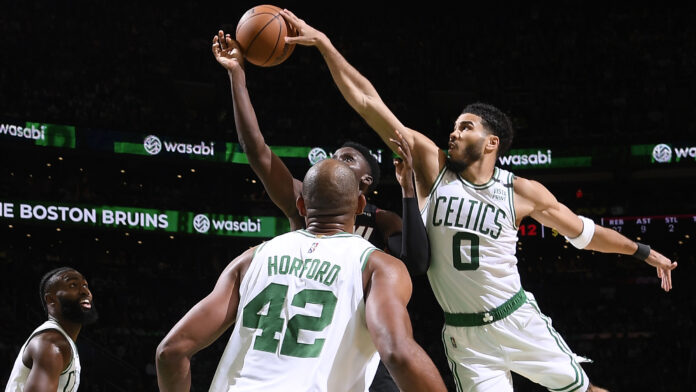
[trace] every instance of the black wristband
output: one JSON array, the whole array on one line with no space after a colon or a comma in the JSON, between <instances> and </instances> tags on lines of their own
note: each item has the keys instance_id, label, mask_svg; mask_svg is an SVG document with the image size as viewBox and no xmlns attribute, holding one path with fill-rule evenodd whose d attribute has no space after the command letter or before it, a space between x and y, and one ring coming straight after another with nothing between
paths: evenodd
<instances>
[{"instance_id":1,"label":"black wristband","mask_svg":"<svg viewBox=\"0 0 696 392\"><path fill-rule=\"evenodd\" d=\"M642 261L646 260L650 254L651 249L649 245L641 244L643 243L636 242L637 246L638 246L636 251L632 256Z\"/></svg>"}]
</instances>

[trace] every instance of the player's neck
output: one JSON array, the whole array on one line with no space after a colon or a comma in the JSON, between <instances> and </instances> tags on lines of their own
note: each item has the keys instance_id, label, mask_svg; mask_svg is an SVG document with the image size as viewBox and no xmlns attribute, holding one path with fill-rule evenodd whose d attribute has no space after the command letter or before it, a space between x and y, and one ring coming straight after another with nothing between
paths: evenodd
<instances>
[{"instance_id":1,"label":"player's neck","mask_svg":"<svg viewBox=\"0 0 696 392\"><path fill-rule=\"evenodd\" d=\"M478 185L482 185L487 183L492 178L495 171L495 165L490 163L483 159L473 163L457 173L465 180L470 183Z\"/></svg>"},{"instance_id":2,"label":"player's neck","mask_svg":"<svg viewBox=\"0 0 696 392\"><path fill-rule=\"evenodd\" d=\"M66 320L66 319L50 315L48 318L58 323L61 327L71 339L75 342L77 338L81 329L81 324Z\"/></svg>"},{"instance_id":3,"label":"player's neck","mask_svg":"<svg viewBox=\"0 0 696 392\"><path fill-rule=\"evenodd\" d=\"M331 235L343 232L351 233L353 232L354 216L348 215L342 216L315 216L307 217L306 223L306 230L311 233L317 235Z\"/></svg>"}]
</instances>

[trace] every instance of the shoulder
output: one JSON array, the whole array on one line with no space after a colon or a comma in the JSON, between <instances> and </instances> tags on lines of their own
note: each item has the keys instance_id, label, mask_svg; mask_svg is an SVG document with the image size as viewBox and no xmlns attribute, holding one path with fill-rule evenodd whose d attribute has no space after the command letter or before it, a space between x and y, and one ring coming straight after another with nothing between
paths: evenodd
<instances>
[{"instance_id":1,"label":"shoulder","mask_svg":"<svg viewBox=\"0 0 696 392\"><path fill-rule=\"evenodd\" d=\"M387 289L387 291L379 290L386 295L404 295L406 299L411 297L412 283L407 269L402 261L380 250L375 250L368 257L365 268L363 271L363 281L368 296L375 284Z\"/></svg>"},{"instance_id":2,"label":"shoulder","mask_svg":"<svg viewBox=\"0 0 696 392\"><path fill-rule=\"evenodd\" d=\"M72 359L72 348L68 338L59 331L55 329L48 329L39 332L31 338L25 351L25 356L23 359L26 365L31 365L35 362L40 362L44 368L47 365L59 367L61 371L66 368Z\"/></svg>"},{"instance_id":3,"label":"shoulder","mask_svg":"<svg viewBox=\"0 0 696 392\"><path fill-rule=\"evenodd\" d=\"M403 275L408 277L408 271L402 261L391 255L381 250L376 249L369 255L365 269L370 273L379 272L388 274L397 277Z\"/></svg>"},{"instance_id":4,"label":"shoulder","mask_svg":"<svg viewBox=\"0 0 696 392\"><path fill-rule=\"evenodd\" d=\"M533 211L539 211L554 207L558 203L554 195L543 185L538 181L527 179L520 177L514 177L513 184L515 203L516 207L522 209L522 214L517 215L525 216L529 214Z\"/></svg>"},{"instance_id":5,"label":"shoulder","mask_svg":"<svg viewBox=\"0 0 696 392\"><path fill-rule=\"evenodd\" d=\"M221 279L225 279L231 281L241 280L249 267L257 251L266 245L267 241L248 249L229 263L221 275Z\"/></svg>"}]
</instances>

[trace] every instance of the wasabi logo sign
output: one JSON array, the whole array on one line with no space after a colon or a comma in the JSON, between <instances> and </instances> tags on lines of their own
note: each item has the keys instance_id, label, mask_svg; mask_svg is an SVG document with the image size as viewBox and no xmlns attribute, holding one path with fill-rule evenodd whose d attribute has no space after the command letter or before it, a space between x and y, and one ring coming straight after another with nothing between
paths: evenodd
<instances>
[{"instance_id":1,"label":"wasabi logo sign","mask_svg":"<svg viewBox=\"0 0 696 392\"><path fill-rule=\"evenodd\" d=\"M526 154L513 154L501 157L498 158L501 166L535 166L552 165L552 151L549 149L544 152L540 150Z\"/></svg>"},{"instance_id":2,"label":"wasabi logo sign","mask_svg":"<svg viewBox=\"0 0 696 392\"><path fill-rule=\"evenodd\" d=\"M696 147L671 147L667 144L662 143L654 146L652 150L652 158L654 162L663 163L668 163L672 162L672 158L675 157L675 162L679 162L683 159L696 159Z\"/></svg>"},{"instance_id":3,"label":"wasabi logo sign","mask_svg":"<svg viewBox=\"0 0 696 392\"><path fill-rule=\"evenodd\" d=\"M0 134L8 135L13 136L20 138L38 140L45 140L45 135L46 125L40 125L37 129L36 124L32 124L26 127L16 125L8 124L0 124Z\"/></svg>"},{"instance_id":4,"label":"wasabi logo sign","mask_svg":"<svg viewBox=\"0 0 696 392\"><path fill-rule=\"evenodd\" d=\"M199 214L194 217L193 224L194 229L198 232L203 234L207 233L210 227L210 221L208 217L204 215L200 214Z\"/></svg>"},{"instance_id":5,"label":"wasabi logo sign","mask_svg":"<svg viewBox=\"0 0 696 392\"><path fill-rule=\"evenodd\" d=\"M0 220L21 221L29 223L52 224L58 227L67 226L80 226L135 230L159 231L173 233L215 235L242 237L253 237L270 238L290 230L288 219L271 216L235 216L219 214L195 214L191 212L110 206L63 205L46 202L21 202L0 200Z\"/></svg>"},{"instance_id":6,"label":"wasabi logo sign","mask_svg":"<svg viewBox=\"0 0 696 392\"><path fill-rule=\"evenodd\" d=\"M151 155L156 155L161 151L162 145L161 140L157 136L153 135L148 135L144 141L143 146L146 152Z\"/></svg>"},{"instance_id":7,"label":"wasabi logo sign","mask_svg":"<svg viewBox=\"0 0 696 392\"><path fill-rule=\"evenodd\" d=\"M670 162L672 157L672 151L671 147L665 144L658 144L653 148L652 152L652 156L654 160L661 163Z\"/></svg>"},{"instance_id":8,"label":"wasabi logo sign","mask_svg":"<svg viewBox=\"0 0 696 392\"><path fill-rule=\"evenodd\" d=\"M74 126L39 123L30 122L26 122L22 125L6 123L0 123L0 137L5 137L19 141L28 141L38 146L46 146L68 148L76 148L76 132Z\"/></svg>"},{"instance_id":9,"label":"wasabi logo sign","mask_svg":"<svg viewBox=\"0 0 696 392\"><path fill-rule=\"evenodd\" d=\"M210 218L204 214L198 214L193 217L192 226L195 231L202 234L207 234L211 229L218 234L241 233L262 233L262 227L261 218L224 219L224 217L218 218Z\"/></svg>"},{"instance_id":10,"label":"wasabi logo sign","mask_svg":"<svg viewBox=\"0 0 696 392\"><path fill-rule=\"evenodd\" d=\"M314 165L319 162L327 158L327 154L325 150L319 147L316 147L309 151L308 158L309 160L311 165Z\"/></svg>"},{"instance_id":11,"label":"wasabi logo sign","mask_svg":"<svg viewBox=\"0 0 696 392\"><path fill-rule=\"evenodd\" d=\"M165 152L193 155L208 156L214 156L214 142L200 142L200 144L195 144L164 141L155 135L148 135L143 142L143 147L146 152L151 155L156 155L161 152L163 146Z\"/></svg>"}]
</instances>

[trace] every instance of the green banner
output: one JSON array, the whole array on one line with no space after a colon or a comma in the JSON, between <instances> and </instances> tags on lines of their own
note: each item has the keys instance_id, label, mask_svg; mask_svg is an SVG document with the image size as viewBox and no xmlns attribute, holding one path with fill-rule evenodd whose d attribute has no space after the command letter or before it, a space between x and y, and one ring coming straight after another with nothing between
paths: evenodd
<instances>
[{"instance_id":1,"label":"green banner","mask_svg":"<svg viewBox=\"0 0 696 392\"><path fill-rule=\"evenodd\" d=\"M50 124L46 123L27 122L23 125L19 125L8 123L0 123L0 136L5 136L17 140L24 140L31 141L38 146L51 147L72 148L76 148L76 130L74 126Z\"/></svg>"},{"instance_id":2,"label":"green banner","mask_svg":"<svg viewBox=\"0 0 696 392\"><path fill-rule=\"evenodd\" d=\"M33 223L53 224L57 227L66 226L80 226L130 230L158 231L168 233L270 238L289 231L289 223L286 217L253 216L225 214L204 213L117 206L93 206L46 202L36 202L0 201L0 219Z\"/></svg>"}]
</instances>

